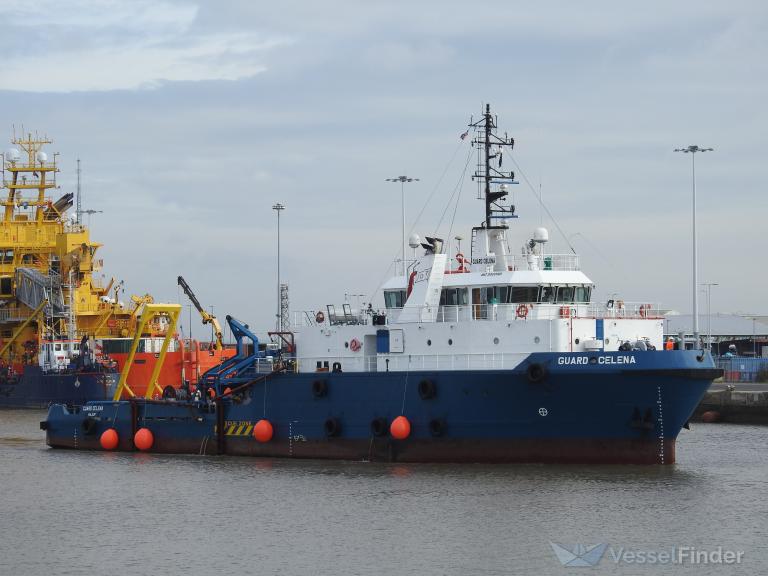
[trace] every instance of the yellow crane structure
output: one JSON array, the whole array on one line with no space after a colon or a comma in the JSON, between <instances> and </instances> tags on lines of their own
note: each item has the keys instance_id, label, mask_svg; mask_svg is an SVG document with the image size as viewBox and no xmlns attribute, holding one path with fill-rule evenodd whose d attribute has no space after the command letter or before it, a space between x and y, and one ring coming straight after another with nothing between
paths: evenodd
<instances>
[{"instance_id":1,"label":"yellow crane structure","mask_svg":"<svg viewBox=\"0 0 768 576\"><path fill-rule=\"evenodd\" d=\"M178 276L178 284L198 311L201 316L203 324L211 324L213 328L216 340L216 350L219 351L223 350L223 338L221 326L216 317L205 310L199 302L193 292L191 288L182 276Z\"/></svg>"}]
</instances>

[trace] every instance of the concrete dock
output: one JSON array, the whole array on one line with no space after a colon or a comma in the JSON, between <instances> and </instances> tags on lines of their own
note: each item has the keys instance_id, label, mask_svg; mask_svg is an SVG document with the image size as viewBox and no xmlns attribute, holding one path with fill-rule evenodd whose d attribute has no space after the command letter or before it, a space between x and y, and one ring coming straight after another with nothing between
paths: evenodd
<instances>
[{"instance_id":1,"label":"concrete dock","mask_svg":"<svg viewBox=\"0 0 768 576\"><path fill-rule=\"evenodd\" d=\"M768 425L768 383L749 383L717 382L712 385L694 413L693 421L704 422L715 422Z\"/></svg>"}]
</instances>

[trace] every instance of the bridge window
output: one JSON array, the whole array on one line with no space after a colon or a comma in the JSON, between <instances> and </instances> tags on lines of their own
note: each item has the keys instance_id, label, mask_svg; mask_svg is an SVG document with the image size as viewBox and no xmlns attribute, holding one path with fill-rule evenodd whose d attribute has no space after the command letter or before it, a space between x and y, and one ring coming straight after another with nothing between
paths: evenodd
<instances>
[{"instance_id":1,"label":"bridge window","mask_svg":"<svg viewBox=\"0 0 768 576\"><path fill-rule=\"evenodd\" d=\"M584 286L575 287L575 302L582 302L586 303L590 302L590 296L591 288Z\"/></svg>"},{"instance_id":2,"label":"bridge window","mask_svg":"<svg viewBox=\"0 0 768 576\"><path fill-rule=\"evenodd\" d=\"M557 288L557 295L556 302L561 303L573 303L574 299L574 288L566 286L561 286Z\"/></svg>"},{"instance_id":3,"label":"bridge window","mask_svg":"<svg viewBox=\"0 0 768 576\"><path fill-rule=\"evenodd\" d=\"M0 264L12 264L14 259L14 251L11 249L0 249Z\"/></svg>"},{"instance_id":4,"label":"bridge window","mask_svg":"<svg viewBox=\"0 0 768 576\"><path fill-rule=\"evenodd\" d=\"M440 305L445 306L449 306L468 305L468 290L465 288L444 288L441 292Z\"/></svg>"},{"instance_id":5,"label":"bridge window","mask_svg":"<svg viewBox=\"0 0 768 576\"><path fill-rule=\"evenodd\" d=\"M515 303L524 303L537 302L539 287L535 286L521 287L514 286L516 287L511 287L511 295L510 302Z\"/></svg>"},{"instance_id":6,"label":"bridge window","mask_svg":"<svg viewBox=\"0 0 768 576\"><path fill-rule=\"evenodd\" d=\"M385 306L387 308L402 308L406 300L406 290L393 290L384 292Z\"/></svg>"},{"instance_id":7,"label":"bridge window","mask_svg":"<svg viewBox=\"0 0 768 576\"><path fill-rule=\"evenodd\" d=\"M541 286L539 296L539 302L544 303L554 303L556 294L556 287L552 286Z\"/></svg>"}]
</instances>

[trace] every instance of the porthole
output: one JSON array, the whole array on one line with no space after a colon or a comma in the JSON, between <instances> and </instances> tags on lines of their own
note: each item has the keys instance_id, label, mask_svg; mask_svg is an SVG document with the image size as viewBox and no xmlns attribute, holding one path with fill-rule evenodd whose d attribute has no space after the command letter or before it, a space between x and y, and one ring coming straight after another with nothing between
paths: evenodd
<instances>
[{"instance_id":1,"label":"porthole","mask_svg":"<svg viewBox=\"0 0 768 576\"><path fill-rule=\"evenodd\" d=\"M496 345L500 344L499 343L499 339L498 337L494 337L493 342Z\"/></svg>"},{"instance_id":2,"label":"porthole","mask_svg":"<svg viewBox=\"0 0 768 576\"><path fill-rule=\"evenodd\" d=\"M539 344L540 342L540 338L541 337L537 336L534 338L534 342L535 344Z\"/></svg>"},{"instance_id":3,"label":"porthole","mask_svg":"<svg viewBox=\"0 0 768 576\"><path fill-rule=\"evenodd\" d=\"M605 340L605 343L606 345L610 343L610 341L607 337Z\"/></svg>"},{"instance_id":4,"label":"porthole","mask_svg":"<svg viewBox=\"0 0 768 576\"><path fill-rule=\"evenodd\" d=\"M345 342L344 344L345 348L349 348L349 342Z\"/></svg>"},{"instance_id":5,"label":"porthole","mask_svg":"<svg viewBox=\"0 0 768 576\"><path fill-rule=\"evenodd\" d=\"M431 346L432 342L431 343L431 339L428 339L427 341L427 345L430 346Z\"/></svg>"},{"instance_id":6,"label":"porthole","mask_svg":"<svg viewBox=\"0 0 768 576\"><path fill-rule=\"evenodd\" d=\"M449 338L448 343L449 346L453 344L453 340L451 338L450 340Z\"/></svg>"},{"instance_id":7,"label":"porthole","mask_svg":"<svg viewBox=\"0 0 768 576\"><path fill-rule=\"evenodd\" d=\"M580 343L580 339L578 338L576 338L574 342L577 346Z\"/></svg>"}]
</instances>

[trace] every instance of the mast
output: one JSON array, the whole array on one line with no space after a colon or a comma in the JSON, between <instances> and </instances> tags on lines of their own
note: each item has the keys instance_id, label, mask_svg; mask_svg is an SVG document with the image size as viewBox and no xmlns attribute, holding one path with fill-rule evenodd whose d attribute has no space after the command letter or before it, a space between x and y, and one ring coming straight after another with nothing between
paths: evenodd
<instances>
[{"instance_id":1,"label":"mast","mask_svg":"<svg viewBox=\"0 0 768 576\"><path fill-rule=\"evenodd\" d=\"M482 161L473 175L473 179L483 183L483 193L485 204L485 220L483 224L483 228L508 228L505 223L494 225L494 220L502 220L510 218L516 218L514 205L506 205L502 204L504 198L508 195L507 184L516 184L514 172L502 170L503 154L506 149L512 150L514 146L514 139L505 133L503 137L498 135L495 131L497 127L496 122L490 111L490 105L486 104L485 111L477 122L470 123L469 127L475 130L476 136L471 143L482 152Z\"/></svg>"},{"instance_id":2,"label":"mast","mask_svg":"<svg viewBox=\"0 0 768 576\"><path fill-rule=\"evenodd\" d=\"M76 222L78 225L82 224L82 216L81 193L81 162L79 158L77 160L77 173L76 206Z\"/></svg>"}]
</instances>

